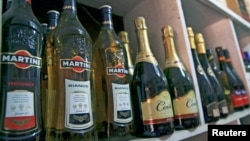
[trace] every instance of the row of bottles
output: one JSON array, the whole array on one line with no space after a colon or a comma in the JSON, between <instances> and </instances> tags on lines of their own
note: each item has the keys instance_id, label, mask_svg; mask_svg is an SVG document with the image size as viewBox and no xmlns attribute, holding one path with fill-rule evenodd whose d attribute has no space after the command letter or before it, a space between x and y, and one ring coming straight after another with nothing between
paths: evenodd
<instances>
[{"instance_id":1,"label":"row of bottles","mask_svg":"<svg viewBox=\"0 0 250 141\"><path fill-rule=\"evenodd\" d=\"M182 130L194 128L200 125L199 111L203 111L205 123L214 122L222 118L226 118L229 114L248 106L249 101L243 84L231 66L229 52L223 50L224 60L221 51L217 48L219 67L213 64L211 59L212 51L206 50L205 42L201 34L194 34L191 27L187 28L194 63L199 87L199 91L201 99L197 99L192 78L176 52L174 40L174 30L168 25L162 27L162 39L165 52L165 67L161 68L153 54L149 41L146 22L144 17L137 17L134 22L138 41L138 50L135 63L132 62L128 37L128 33L124 30L116 34L113 27L111 6L107 5L100 6L100 13L102 17L100 31L97 39L94 43L77 17L76 0L64 0L62 12L51 10L47 12L49 21L47 24L40 24L31 10L31 0L15 0L3 15L3 41L1 49L1 55L0 76L1 80L0 121L0 140L46 140L50 141L87 140L129 140L135 137L156 137L173 134L177 130ZM199 100L202 104L202 110L197 108ZM223 62L227 64L227 68L223 66Z\"/></svg>"}]
</instances>

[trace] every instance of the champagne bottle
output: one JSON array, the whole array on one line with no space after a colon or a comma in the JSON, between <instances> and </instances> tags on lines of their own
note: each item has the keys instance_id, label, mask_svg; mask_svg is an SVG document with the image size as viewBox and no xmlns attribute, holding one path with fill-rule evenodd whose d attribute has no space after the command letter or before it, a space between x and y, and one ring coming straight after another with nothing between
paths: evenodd
<instances>
[{"instance_id":1,"label":"champagne bottle","mask_svg":"<svg viewBox=\"0 0 250 141\"><path fill-rule=\"evenodd\" d=\"M116 33L113 27L112 14L112 7L108 5L102 5L100 8L102 24L100 28L100 31L96 41L95 40L93 53L94 55L93 61L94 77L94 81L97 105L96 109L97 119L96 118L97 126L98 138L101 140L129 140L130 137L131 125L133 119L132 112L130 90L130 82L129 77L127 53L125 48L123 44Z\"/></svg>"},{"instance_id":2,"label":"champagne bottle","mask_svg":"<svg viewBox=\"0 0 250 141\"><path fill-rule=\"evenodd\" d=\"M52 113L56 112L55 109L55 103L51 96L54 97L55 93L53 93L54 88L50 88L54 86L53 81L57 81L57 80L53 78L55 73L52 72L53 68L52 64L52 60L53 50L51 44L50 45L52 33L55 28L57 25L60 17L60 13L58 11L54 10L49 10L48 12L47 10L48 21L48 25L46 37L46 41L45 52L43 56L42 78L42 101L43 111L44 119L43 117L44 122L45 132L45 139L48 140L52 140L50 139L50 135L52 128L54 131L56 121L52 119L55 119Z\"/></svg>"},{"instance_id":3,"label":"champagne bottle","mask_svg":"<svg viewBox=\"0 0 250 141\"><path fill-rule=\"evenodd\" d=\"M124 45L125 48L127 53L128 67L129 74L130 76L130 80L131 80L133 75L134 69L134 64L132 63L132 59L130 47L128 35L129 34L125 31L120 31L118 34L118 36Z\"/></svg>"},{"instance_id":4,"label":"champagne bottle","mask_svg":"<svg viewBox=\"0 0 250 141\"><path fill-rule=\"evenodd\" d=\"M76 0L64 0L61 16L50 38L49 37L50 42L47 48L48 53L48 48L52 48L53 54L52 58L47 57L48 64L53 66L52 71L48 70L48 79L52 78L54 80L48 80L48 92L48 97L48 103L53 101L55 110L52 114L55 126L55 140L90 140L94 139L94 107L94 96L92 84L92 47L92 40L89 34L78 19ZM52 64L50 64L50 59L52 59Z\"/></svg>"},{"instance_id":5,"label":"champagne bottle","mask_svg":"<svg viewBox=\"0 0 250 141\"><path fill-rule=\"evenodd\" d=\"M156 137L164 135L171 135L174 131L174 119L172 103L167 80L164 74L162 69L159 67L158 63L153 54L150 47L145 19L144 17L137 17L135 20L135 24L138 42L138 53L136 57L136 61L135 65L134 74L132 80L131 92L133 93L132 98L133 108L134 112L134 116L133 135L143 137Z\"/></svg>"},{"instance_id":6,"label":"champagne bottle","mask_svg":"<svg viewBox=\"0 0 250 141\"><path fill-rule=\"evenodd\" d=\"M196 127L199 125L199 118L197 101L193 83L193 81L190 75L187 71L179 57L176 52L174 41L174 32L171 26L167 25L167 26L162 27L162 37L165 50L165 66L163 71L168 81L169 89L169 91L171 95L173 105L174 113L174 122L175 128L176 130L185 129Z\"/></svg>"},{"instance_id":7,"label":"champagne bottle","mask_svg":"<svg viewBox=\"0 0 250 141\"><path fill-rule=\"evenodd\" d=\"M237 79L236 79L227 63L226 62L225 56L223 50L223 48L221 47L216 47L215 49L216 51L219 63L220 69L221 70L225 71L226 75L227 75L228 81L229 82L232 94L231 93L234 109L234 111L240 111L244 109L244 104L243 99L241 95L241 92L239 88Z\"/></svg>"},{"instance_id":8,"label":"champagne bottle","mask_svg":"<svg viewBox=\"0 0 250 141\"><path fill-rule=\"evenodd\" d=\"M207 48L209 49L206 49L206 52L209 63L213 71L218 79L220 84L221 84L221 86L224 91L225 99L226 99L229 112L229 113L233 113L234 111L234 109L232 101L230 86L228 82L228 79L226 74L225 71L220 70L216 61L214 57L213 52L211 48Z\"/></svg>"},{"instance_id":9,"label":"champagne bottle","mask_svg":"<svg viewBox=\"0 0 250 141\"><path fill-rule=\"evenodd\" d=\"M42 61L42 53L44 36L41 25L33 13L31 6L31 0L14 0L9 8L2 16L2 44L0 52L1 53L0 70L0 81L1 79L0 88L0 121L0 140L25 140L29 141L38 140L42 126L41 115L40 90L40 77Z\"/></svg>"},{"instance_id":10,"label":"champagne bottle","mask_svg":"<svg viewBox=\"0 0 250 141\"><path fill-rule=\"evenodd\" d=\"M187 30L190 44L191 48L192 56L195 68L197 80L198 81L199 89L201 100L202 107L203 109L204 119L206 123L213 122L219 120L220 116L217 100L214 94L214 91L210 82L204 70L198 57L197 51L196 49L195 36L193 31L191 27L187 27Z\"/></svg>"},{"instance_id":11,"label":"champagne bottle","mask_svg":"<svg viewBox=\"0 0 250 141\"><path fill-rule=\"evenodd\" d=\"M219 81L215 75L211 67L207 58L206 51L205 42L202 34L201 33L197 33L195 36L195 40L197 45L197 49L198 57L202 66L205 71L206 75L207 75L209 80L211 83L212 87L214 91L214 95L216 96L217 101L220 113L220 117L224 118L228 116L229 112L229 111L225 98L225 94L224 96L223 90L219 82Z\"/></svg>"},{"instance_id":12,"label":"champagne bottle","mask_svg":"<svg viewBox=\"0 0 250 141\"><path fill-rule=\"evenodd\" d=\"M244 85L242 81L236 72L233 66L232 65L230 55L228 50L227 49L223 49L223 50L225 57L226 60L224 61L226 61L228 65L231 70L231 71L237 80L238 82L238 86L240 90L241 94L242 98L243 96L243 101L244 105L246 108L249 107L249 97Z\"/></svg>"}]
</instances>

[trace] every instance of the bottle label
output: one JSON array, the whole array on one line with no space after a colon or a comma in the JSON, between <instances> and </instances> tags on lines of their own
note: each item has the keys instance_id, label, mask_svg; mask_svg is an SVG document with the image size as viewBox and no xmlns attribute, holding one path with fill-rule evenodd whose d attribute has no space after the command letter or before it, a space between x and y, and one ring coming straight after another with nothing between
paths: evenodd
<instances>
[{"instance_id":1,"label":"bottle label","mask_svg":"<svg viewBox=\"0 0 250 141\"><path fill-rule=\"evenodd\" d=\"M174 113L175 117L178 118L182 119L185 118L189 118L196 117L198 114L198 108L197 106L195 94L193 90L190 90L187 94L181 97L179 97L175 99L173 99L173 103Z\"/></svg>"},{"instance_id":2,"label":"bottle label","mask_svg":"<svg viewBox=\"0 0 250 141\"><path fill-rule=\"evenodd\" d=\"M113 100L114 106L114 121L118 123L128 123L132 121L132 110L131 106L130 89L129 84L118 84L112 83Z\"/></svg>"},{"instance_id":3,"label":"bottle label","mask_svg":"<svg viewBox=\"0 0 250 141\"><path fill-rule=\"evenodd\" d=\"M236 108L244 106L244 103L243 98L240 91L238 90L234 90L233 94L231 94L232 98L232 102L235 109Z\"/></svg>"},{"instance_id":4,"label":"bottle label","mask_svg":"<svg viewBox=\"0 0 250 141\"><path fill-rule=\"evenodd\" d=\"M229 112L229 110L225 99L218 102L218 104L219 108L221 113L226 114L230 113Z\"/></svg>"},{"instance_id":5,"label":"bottle label","mask_svg":"<svg viewBox=\"0 0 250 141\"><path fill-rule=\"evenodd\" d=\"M16 130L14 131L25 130L34 127L36 122L35 120L34 109L34 93L32 92L27 91L23 90L14 90L16 91L11 91L7 92L6 107L5 111L6 109L4 124L4 128L7 130Z\"/></svg>"},{"instance_id":6,"label":"bottle label","mask_svg":"<svg viewBox=\"0 0 250 141\"><path fill-rule=\"evenodd\" d=\"M246 90L242 89L244 90L241 90L242 95L244 104L247 105L249 105L249 98Z\"/></svg>"},{"instance_id":7,"label":"bottle label","mask_svg":"<svg viewBox=\"0 0 250 141\"><path fill-rule=\"evenodd\" d=\"M170 95L168 91L162 91L162 92L155 96L155 97L147 99L146 101L142 102L141 103L142 115L143 121L145 125L156 124L162 123L171 122L174 120L174 116L172 104Z\"/></svg>"},{"instance_id":8,"label":"bottle label","mask_svg":"<svg viewBox=\"0 0 250 141\"><path fill-rule=\"evenodd\" d=\"M219 107L218 109L218 104L215 102L213 102L211 103L206 106L208 108L206 108L208 116L211 117L219 117L220 116Z\"/></svg>"},{"instance_id":9,"label":"bottle label","mask_svg":"<svg viewBox=\"0 0 250 141\"><path fill-rule=\"evenodd\" d=\"M114 67L109 67L105 68L107 69L107 74L110 75L115 75L120 78L122 78L126 76L126 74L129 74L128 70L124 69L123 65L119 64Z\"/></svg>"},{"instance_id":10,"label":"bottle label","mask_svg":"<svg viewBox=\"0 0 250 141\"><path fill-rule=\"evenodd\" d=\"M212 69L210 68L212 67L208 67L207 69L207 73L211 76L215 77L215 75Z\"/></svg>"},{"instance_id":11,"label":"bottle label","mask_svg":"<svg viewBox=\"0 0 250 141\"><path fill-rule=\"evenodd\" d=\"M65 91L66 96L65 115L65 127L71 129L77 129L79 130L88 128L92 126L93 126L92 103L91 105L91 96L90 81L77 81L65 79Z\"/></svg>"},{"instance_id":12,"label":"bottle label","mask_svg":"<svg viewBox=\"0 0 250 141\"><path fill-rule=\"evenodd\" d=\"M140 62L148 62L155 65L158 65L158 63L154 56L151 52L139 52L136 57L136 64Z\"/></svg>"},{"instance_id":13,"label":"bottle label","mask_svg":"<svg viewBox=\"0 0 250 141\"><path fill-rule=\"evenodd\" d=\"M202 75L204 75L205 74L203 69L201 65L198 65L197 68L197 72Z\"/></svg>"},{"instance_id":14,"label":"bottle label","mask_svg":"<svg viewBox=\"0 0 250 141\"><path fill-rule=\"evenodd\" d=\"M80 73L84 72L86 70L90 70L91 64L90 66L90 62L83 61L85 60L81 57L79 56L75 56L71 59L60 59L60 68L63 69L71 69L75 72Z\"/></svg>"},{"instance_id":15,"label":"bottle label","mask_svg":"<svg viewBox=\"0 0 250 141\"><path fill-rule=\"evenodd\" d=\"M36 67L40 68L42 62L40 57L32 56L28 51L24 50L19 50L13 53L9 53L3 52L0 54L1 56L1 64L14 64L17 68L22 69L27 69L31 67Z\"/></svg>"},{"instance_id":16,"label":"bottle label","mask_svg":"<svg viewBox=\"0 0 250 141\"><path fill-rule=\"evenodd\" d=\"M224 87L224 94L226 95L230 95L230 90Z\"/></svg>"},{"instance_id":17,"label":"bottle label","mask_svg":"<svg viewBox=\"0 0 250 141\"><path fill-rule=\"evenodd\" d=\"M182 70L186 70L185 69L182 63L179 59L173 58L167 58L165 62L165 68L176 67L181 68Z\"/></svg>"}]
</instances>

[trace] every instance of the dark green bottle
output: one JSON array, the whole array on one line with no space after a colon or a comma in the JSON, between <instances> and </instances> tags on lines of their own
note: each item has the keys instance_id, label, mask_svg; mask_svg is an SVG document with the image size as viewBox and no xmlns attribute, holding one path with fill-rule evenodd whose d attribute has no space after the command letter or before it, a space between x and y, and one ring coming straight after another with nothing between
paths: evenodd
<instances>
[{"instance_id":1,"label":"dark green bottle","mask_svg":"<svg viewBox=\"0 0 250 141\"><path fill-rule=\"evenodd\" d=\"M171 26L165 26L163 27L162 28L162 37L165 50L165 66L163 71L168 81L169 89L169 91L171 95L173 105L174 113L174 120L175 128L176 130L187 129L191 128L196 127L199 125L199 121L198 106L195 92L192 78L191 77L182 63L182 62L177 54L175 47L174 40L174 32Z\"/></svg>"},{"instance_id":2,"label":"dark green bottle","mask_svg":"<svg viewBox=\"0 0 250 141\"><path fill-rule=\"evenodd\" d=\"M40 78L42 63L42 55L44 36L41 25L33 13L31 5L31 0L13 0L10 7L2 16L2 43L0 51L1 55L0 68L0 130L0 140L19 140L32 141L38 139L42 128L41 106L40 99L40 90L41 92Z\"/></svg>"},{"instance_id":3,"label":"dark green bottle","mask_svg":"<svg viewBox=\"0 0 250 141\"><path fill-rule=\"evenodd\" d=\"M223 92L223 89L220 84L218 79L217 78L210 65L207 57L206 52L205 42L202 34L201 33L197 33L195 36L195 39L197 47L197 51L200 62L202 66L205 71L206 75L207 75L210 82L214 91L214 95L216 96L217 101L220 113L220 117L224 118L228 116L229 112L229 111L226 100L225 101L225 96Z\"/></svg>"},{"instance_id":4,"label":"dark green bottle","mask_svg":"<svg viewBox=\"0 0 250 141\"><path fill-rule=\"evenodd\" d=\"M217 101L215 95L214 96L214 91L210 82L200 62L197 52L195 41L195 36L191 27L188 27L187 30L189 38L191 49L192 55L196 73L197 81L198 81L199 89L201 100L203 111L204 119L206 123L218 121L220 117L220 114Z\"/></svg>"},{"instance_id":5,"label":"dark green bottle","mask_svg":"<svg viewBox=\"0 0 250 141\"><path fill-rule=\"evenodd\" d=\"M171 135L174 131L174 119L172 103L167 80L164 74L162 69L159 67L158 63L153 54L150 47L148 36L146 23L144 17L137 17L135 20L135 26L137 35L138 47L138 53L137 53L135 66L131 89L133 106L134 120L133 128L134 130L133 135L143 137L157 137L165 135Z\"/></svg>"}]
</instances>

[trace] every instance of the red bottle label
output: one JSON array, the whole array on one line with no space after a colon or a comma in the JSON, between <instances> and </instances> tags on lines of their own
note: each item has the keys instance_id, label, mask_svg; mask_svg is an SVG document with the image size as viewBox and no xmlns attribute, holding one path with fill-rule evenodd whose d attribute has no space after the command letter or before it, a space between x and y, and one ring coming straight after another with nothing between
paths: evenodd
<instances>
[{"instance_id":1,"label":"red bottle label","mask_svg":"<svg viewBox=\"0 0 250 141\"><path fill-rule=\"evenodd\" d=\"M243 98L241 94L242 93L238 91L234 91L232 95L231 93L232 99L232 100L234 108L236 108L241 107L245 105L243 99Z\"/></svg>"},{"instance_id":2,"label":"red bottle label","mask_svg":"<svg viewBox=\"0 0 250 141\"><path fill-rule=\"evenodd\" d=\"M5 113L4 128L7 130L24 130L32 128L36 125L34 113L34 93L24 90L17 90L13 91L7 92L7 97L6 101Z\"/></svg>"}]
</instances>

